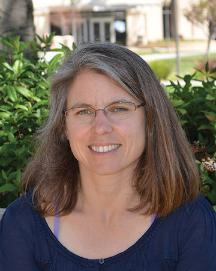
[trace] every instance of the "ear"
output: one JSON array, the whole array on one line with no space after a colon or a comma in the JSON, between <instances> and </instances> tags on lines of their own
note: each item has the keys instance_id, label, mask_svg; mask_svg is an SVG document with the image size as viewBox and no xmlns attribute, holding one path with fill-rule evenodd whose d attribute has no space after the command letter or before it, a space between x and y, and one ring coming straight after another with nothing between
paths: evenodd
<instances>
[{"instance_id":1,"label":"ear","mask_svg":"<svg viewBox=\"0 0 216 271\"><path fill-rule=\"evenodd\" d=\"M68 142L68 137L67 133L63 132L60 137L60 141L63 142Z\"/></svg>"}]
</instances>

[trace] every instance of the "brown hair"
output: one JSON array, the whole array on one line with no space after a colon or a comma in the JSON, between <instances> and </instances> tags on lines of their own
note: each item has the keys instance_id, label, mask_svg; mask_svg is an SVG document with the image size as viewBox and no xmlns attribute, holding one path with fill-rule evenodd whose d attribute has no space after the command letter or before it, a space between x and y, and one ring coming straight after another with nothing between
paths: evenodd
<instances>
[{"instance_id":1,"label":"brown hair","mask_svg":"<svg viewBox=\"0 0 216 271\"><path fill-rule=\"evenodd\" d=\"M87 68L105 74L119 83L129 93L145 104L144 108L146 123L145 134L146 146L135 171L134 186L140 197L140 204L131 210L136 211L141 210L147 205L146 215L155 213L159 216L165 216L180 205L195 198L199 194L200 181L194 158L187 140L178 120L175 112L159 82L150 68L143 59L128 49L118 45L107 43L82 45L63 63L52 79L49 118L39 133L38 140L38 149L25 171L23 177L23 187L24 191L32 190L35 206L42 215L67 214L73 209L76 203L79 186L79 170L78 163L73 154L64 133L65 129L65 119L62 113L65 109L68 87L72 82L77 73Z\"/></svg>"}]
</instances>

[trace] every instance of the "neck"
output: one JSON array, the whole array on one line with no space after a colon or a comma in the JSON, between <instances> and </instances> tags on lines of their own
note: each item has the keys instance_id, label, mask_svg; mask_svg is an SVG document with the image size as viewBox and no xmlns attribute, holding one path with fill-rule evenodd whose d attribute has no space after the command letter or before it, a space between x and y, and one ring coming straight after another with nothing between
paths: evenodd
<instances>
[{"instance_id":1,"label":"neck","mask_svg":"<svg viewBox=\"0 0 216 271\"><path fill-rule=\"evenodd\" d=\"M87 170L82 170L81 168L80 172L81 172L80 176L81 186L80 191L78 195L78 200L77 205L75 209L80 212L96 217L103 221L107 221L112 220L120 216L124 216L130 213L127 209L135 206L138 202L139 197L132 187L132 174L128 174L128 172L112 175L97 175L92 173Z\"/></svg>"}]
</instances>

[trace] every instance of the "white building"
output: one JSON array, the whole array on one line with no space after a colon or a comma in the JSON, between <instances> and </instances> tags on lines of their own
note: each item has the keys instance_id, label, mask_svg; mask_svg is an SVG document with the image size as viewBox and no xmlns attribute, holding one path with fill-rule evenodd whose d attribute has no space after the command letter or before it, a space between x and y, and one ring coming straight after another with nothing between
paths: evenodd
<instances>
[{"instance_id":1,"label":"white building","mask_svg":"<svg viewBox=\"0 0 216 271\"><path fill-rule=\"evenodd\" d=\"M197 0L180 0L178 6L179 4L179 33L182 38L191 40L195 39L200 40L207 39L208 33L208 29L207 25L197 26L188 21L184 15L185 10L190 7L191 3L195 3L199 1Z\"/></svg>"},{"instance_id":2,"label":"white building","mask_svg":"<svg viewBox=\"0 0 216 271\"><path fill-rule=\"evenodd\" d=\"M34 6L34 12L36 31L39 35L46 34L54 32L58 35L72 35L76 43L89 41L93 42L100 41L106 41L115 42L129 46L144 45L151 41L155 41L174 37L174 30L173 23L174 19L173 8L173 1L157 0L68 0L33 0ZM179 3L179 14L178 19L180 37L184 39L206 39L206 31L191 24L184 16L184 9L194 0L182 0L177 2Z\"/></svg>"}]
</instances>

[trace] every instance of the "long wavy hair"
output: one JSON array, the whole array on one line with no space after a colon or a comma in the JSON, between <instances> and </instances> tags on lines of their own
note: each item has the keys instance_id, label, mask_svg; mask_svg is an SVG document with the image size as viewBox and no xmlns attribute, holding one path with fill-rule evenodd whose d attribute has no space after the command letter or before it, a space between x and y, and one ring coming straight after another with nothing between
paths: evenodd
<instances>
[{"instance_id":1,"label":"long wavy hair","mask_svg":"<svg viewBox=\"0 0 216 271\"><path fill-rule=\"evenodd\" d=\"M139 136L145 136L146 147L135 169L133 184L140 198L140 203L130 210L135 212L145 209L145 214L151 214L155 213L159 216L165 216L184 203L194 199L200 191L200 181L198 172L192 152L175 112L167 97L165 92L149 66L142 58L125 47L107 43L81 45L67 58L53 77L51 82L50 105L49 117L37 136L37 150L24 171L22 184L24 192L32 191L35 208L44 216L59 214L64 215L70 213L75 206L80 185L78 162L71 151L68 140L65 135L65 117L63 113L66 108L66 102L68 90L78 72L87 69L93 70L106 75L114 80L130 94L140 101L145 102L144 111L146 124L145 129L145 134Z\"/></svg>"}]
</instances>

